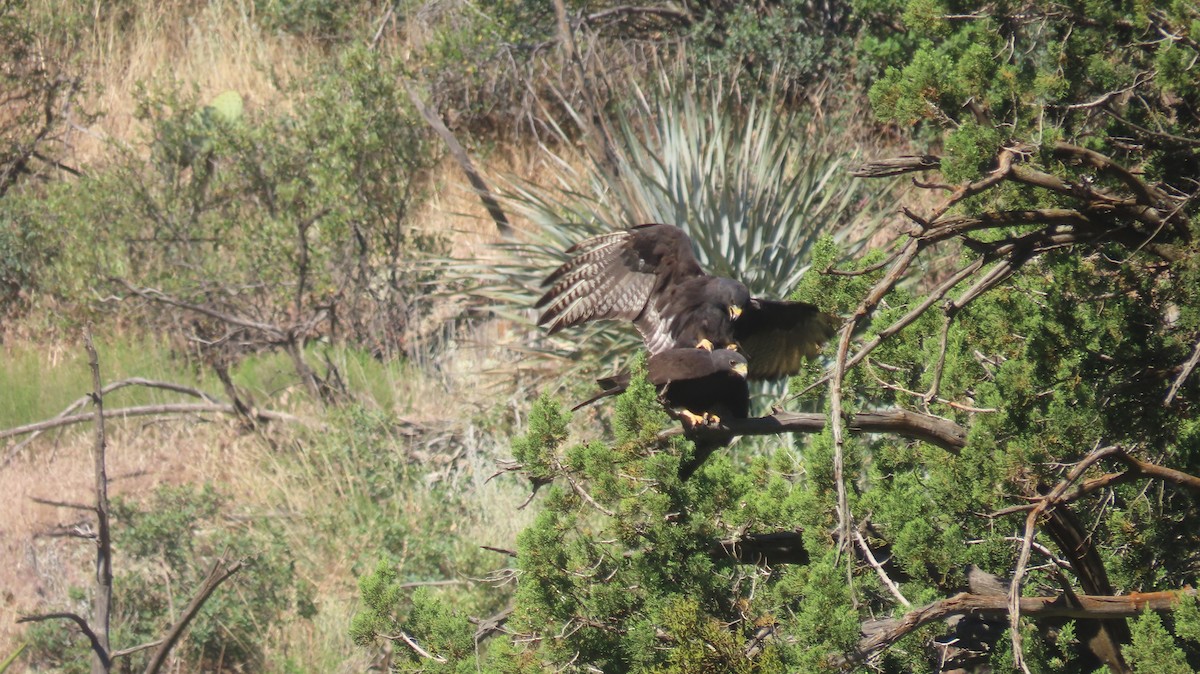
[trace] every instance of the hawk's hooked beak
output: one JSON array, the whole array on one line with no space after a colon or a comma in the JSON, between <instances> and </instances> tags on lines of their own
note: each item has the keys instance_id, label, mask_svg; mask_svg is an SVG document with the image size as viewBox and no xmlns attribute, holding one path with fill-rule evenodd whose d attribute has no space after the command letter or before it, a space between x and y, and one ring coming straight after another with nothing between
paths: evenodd
<instances>
[{"instance_id":1,"label":"hawk's hooked beak","mask_svg":"<svg viewBox=\"0 0 1200 674\"><path fill-rule=\"evenodd\" d=\"M748 364L739 362L735 364L732 368L734 372L743 377L746 377L748 373Z\"/></svg>"},{"instance_id":2,"label":"hawk's hooked beak","mask_svg":"<svg viewBox=\"0 0 1200 674\"><path fill-rule=\"evenodd\" d=\"M728 311L731 320L736 320L742 313L742 308L738 305L734 304L729 306Z\"/></svg>"}]
</instances>

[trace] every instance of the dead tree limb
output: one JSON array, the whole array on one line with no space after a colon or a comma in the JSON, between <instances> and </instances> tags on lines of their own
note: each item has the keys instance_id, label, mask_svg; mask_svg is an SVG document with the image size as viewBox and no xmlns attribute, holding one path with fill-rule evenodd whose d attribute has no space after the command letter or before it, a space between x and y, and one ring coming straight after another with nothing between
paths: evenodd
<instances>
[{"instance_id":1,"label":"dead tree limb","mask_svg":"<svg viewBox=\"0 0 1200 674\"><path fill-rule=\"evenodd\" d=\"M157 640L145 643L135 646L118 650L111 653L111 657L114 661L118 658L123 657L145 650L159 646L162 642L162 638Z\"/></svg>"},{"instance_id":2,"label":"dead tree limb","mask_svg":"<svg viewBox=\"0 0 1200 674\"><path fill-rule=\"evenodd\" d=\"M1176 378L1173 382L1164 401L1164 406L1170 406L1173 402L1178 392L1185 382L1195 369L1200 362L1200 340L1198 340L1189 359L1185 362Z\"/></svg>"},{"instance_id":3,"label":"dead tree limb","mask_svg":"<svg viewBox=\"0 0 1200 674\"><path fill-rule=\"evenodd\" d=\"M385 635L381 634L378 636L391 641L400 641L404 643L421 657L432 660L443 665L448 662L444 657L433 654L429 652L419 645L413 637L402 630L398 635Z\"/></svg>"},{"instance_id":4,"label":"dead tree limb","mask_svg":"<svg viewBox=\"0 0 1200 674\"><path fill-rule=\"evenodd\" d=\"M211 595L221 584L244 566L244 562L240 560L230 562L223 557L215 560L205 579L191 601L163 638L148 663L143 674L153 674L159 671L164 664L169 653L182 636L188 625Z\"/></svg>"},{"instance_id":5,"label":"dead tree limb","mask_svg":"<svg viewBox=\"0 0 1200 674\"><path fill-rule=\"evenodd\" d=\"M22 616L17 619L16 623L39 622L58 619L69 620L77 625L84 636L88 639L95 658L102 664L106 671L111 665L110 655L101 643L99 636L95 633L84 618L74 613L68 612L54 612L56 613L41 614Z\"/></svg>"},{"instance_id":6,"label":"dead tree limb","mask_svg":"<svg viewBox=\"0 0 1200 674\"><path fill-rule=\"evenodd\" d=\"M506 239L512 236L512 227L496 196L473 163L468 153L442 120L440 116L425 100L412 82L405 80L404 85L411 101L422 117L445 143L450 154L466 176L469 182L496 225L499 234Z\"/></svg>"},{"instance_id":7,"label":"dead tree limb","mask_svg":"<svg viewBox=\"0 0 1200 674\"><path fill-rule=\"evenodd\" d=\"M834 479L837 491L838 511L838 550L848 549L851 531L851 520L844 474L844 448L842 406L842 386L845 373L850 366L847 361L852 336L860 321L872 312L881 300L905 274L921 248L917 239L911 239L889 270L869 292L842 327L839 338L830 384L831 411L829 416L831 432L834 445ZM848 568L848 576L853 572Z\"/></svg>"},{"instance_id":8,"label":"dead tree limb","mask_svg":"<svg viewBox=\"0 0 1200 674\"><path fill-rule=\"evenodd\" d=\"M850 416L846 423L849 430L861 433L892 433L906 438L927 442L953 453L959 452L966 444L967 432L965 428L947 419L909 410L898 409L870 412L860 412ZM810 433L823 431L829 422L828 416L821 413L805 413L779 412L768 416L746 419L724 419L718 424L711 427L693 429L693 433L710 432L737 436L746 435L775 435L789 432ZM665 438L682 432L678 427L664 433Z\"/></svg>"},{"instance_id":9,"label":"dead tree limb","mask_svg":"<svg viewBox=\"0 0 1200 674\"><path fill-rule=\"evenodd\" d=\"M1110 458L1121 461L1129 466L1128 471L1107 473L1098 477L1083 481L1079 486L1066 492L1055 501L1059 505L1070 503L1097 491L1129 482L1142 477L1157 479L1190 489L1200 491L1200 477L1136 458L1122 448L1117 451L1106 454L1106 458ZM1037 507L1038 503L1031 503L1006 508L992 513L988 517L996 517L1021 512L1027 512Z\"/></svg>"},{"instance_id":10,"label":"dead tree limb","mask_svg":"<svg viewBox=\"0 0 1200 674\"><path fill-rule=\"evenodd\" d=\"M138 377L132 377L108 384L104 386L102 393L106 395L119 389L131 386L139 386L167 390L200 398L211 403L220 403L217 399L198 389L170 382L151 380ZM17 453L40 435L42 430L26 431L32 435L11 448L0 466L7 465L13 457ZM78 398L52 419L58 419L66 417L72 412L90 402L92 398L90 394ZM0 439L12 436L0 431ZM13 433L18 436L24 433Z\"/></svg>"},{"instance_id":11,"label":"dead tree limb","mask_svg":"<svg viewBox=\"0 0 1200 674\"><path fill-rule=\"evenodd\" d=\"M93 674L104 674L111 669L109 633L112 596L112 557L109 502L107 494L106 454L106 442L104 421L103 394L98 358L89 328L85 333L85 346L88 354L93 386L95 433L94 455L96 511L97 525L96 594L94 600L94 620L96 624L96 637L98 646L95 650L92 667Z\"/></svg>"},{"instance_id":12,"label":"dead tree limb","mask_svg":"<svg viewBox=\"0 0 1200 674\"><path fill-rule=\"evenodd\" d=\"M850 170L851 175L855 177L868 178L890 177L906 173L936 169L940 168L940 158L933 155L908 155L898 157L866 162Z\"/></svg>"},{"instance_id":13,"label":"dead tree limb","mask_svg":"<svg viewBox=\"0 0 1200 674\"><path fill-rule=\"evenodd\" d=\"M139 288L123 278L113 278L112 281L121 284L132 294L148 301L163 304L204 316L224 324L229 332L222 340L226 339L240 330L246 330L261 336L262 344L273 347L282 347L292 360L297 376L313 397L322 403L329 403L337 399L344 391L337 390L330 385L329 376L322 378L307 364L303 354L303 348L308 336L317 326L331 317L335 305L331 304L315 309L307 316L282 325L263 322L249 317L204 304L198 304L171 296L156 288ZM302 308L297 303L296 312ZM320 218L323 212L313 217Z\"/></svg>"},{"instance_id":14,"label":"dead tree limb","mask_svg":"<svg viewBox=\"0 0 1200 674\"><path fill-rule=\"evenodd\" d=\"M903 595L898 586L888 575L886 571L880 563L876 559L865 538L860 531L855 531L854 534L855 539L865 559L868 563L877 573L881 580L888 589L901 605L907 607L911 607L911 603Z\"/></svg>"},{"instance_id":15,"label":"dead tree limb","mask_svg":"<svg viewBox=\"0 0 1200 674\"><path fill-rule=\"evenodd\" d=\"M237 415L238 411L233 404L217 403L168 403L164 404L128 407L102 411L105 418L119 418L154 415L216 413ZM91 413L56 418L0 431L0 440L29 433L61 427L93 420L96 415ZM259 410L254 410L255 418L259 421L275 420L293 422L305 422L301 418L287 413Z\"/></svg>"},{"instance_id":16,"label":"dead tree limb","mask_svg":"<svg viewBox=\"0 0 1200 674\"><path fill-rule=\"evenodd\" d=\"M1104 563L1096 547L1094 538L1073 512L1068 503L1061 502L1049 514L1042 527L1066 559L1084 594L1105 596L1115 594ZM1099 660L1095 666L1105 665L1115 674L1128 672L1129 668L1121 653L1121 645L1130 642L1131 635L1125 620L1121 618L1109 618L1080 624L1077 629L1077 640Z\"/></svg>"},{"instance_id":17,"label":"dead tree limb","mask_svg":"<svg viewBox=\"0 0 1200 674\"><path fill-rule=\"evenodd\" d=\"M1010 635L1013 650L1014 666L1029 674L1028 666L1024 660L1020 627L1020 620L1022 607L1021 594L1021 585L1031 553L1032 542L1035 535L1037 522L1042 515L1057 505L1068 489L1079 480L1087 469L1105 457L1121 451L1118 446L1108 446L1093 450L1084 459L1074 466L1067 476L1048 494L1043 497L1027 516L1022 545L1007 597L1009 605Z\"/></svg>"},{"instance_id":18,"label":"dead tree limb","mask_svg":"<svg viewBox=\"0 0 1200 674\"><path fill-rule=\"evenodd\" d=\"M952 597L935 602L909 612L897 619L873 621L864 625L864 636L854 652L835 659L835 665L844 670L864 661L877 651L887 647L924 625L955 615L969 615L1002 618L1009 613L1008 599L1005 595L961 593ZM1078 595L1071 597L1064 595L1020 598L1020 613L1033 619L1064 618L1093 620L1134 617L1148 610L1160 612L1172 610L1180 599L1186 596L1196 597L1196 589L1187 588L1183 590L1140 593L1116 596Z\"/></svg>"},{"instance_id":19,"label":"dead tree limb","mask_svg":"<svg viewBox=\"0 0 1200 674\"><path fill-rule=\"evenodd\" d=\"M298 332L298 327L286 327L265 323L243 316L236 315L207 306L184 301L168 295L155 288L138 288L124 279L117 278L111 279L121 284L130 292L146 300L171 306L203 315L230 326L256 331L268 337L271 342L277 344L286 344L289 340L289 333ZM327 309L320 309L316 315L305 322L305 326L318 324L327 317Z\"/></svg>"}]
</instances>

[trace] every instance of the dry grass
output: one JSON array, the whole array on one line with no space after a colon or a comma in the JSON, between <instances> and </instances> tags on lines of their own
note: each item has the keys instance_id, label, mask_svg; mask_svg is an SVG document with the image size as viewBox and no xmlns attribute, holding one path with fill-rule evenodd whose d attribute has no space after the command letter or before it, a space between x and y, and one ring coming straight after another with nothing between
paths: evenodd
<instances>
[{"instance_id":1,"label":"dry grass","mask_svg":"<svg viewBox=\"0 0 1200 674\"><path fill-rule=\"evenodd\" d=\"M95 28L81 43L89 93L84 109L103 113L88 129L71 134L72 162L82 167L104 162L108 141L131 142L142 130L136 118L136 91L141 84L173 80L196 88L202 101L228 90L237 90L252 107L285 106L284 85L308 72L320 55L318 47L283 34L263 32L255 23L251 2L173 0L165 3L122 3L131 14L102 13L103 3L94 3ZM241 513L288 512L301 524L341 505L338 482L315 469L299 472L260 437L242 434L226 419L213 422L179 421L110 423L109 466L112 494L139 500L161 485L210 482L218 486ZM69 587L89 587L93 554L86 542L39 535L75 520L78 513L33 503L32 496L84 503L93 500L91 428L77 427L54 439L40 439L0 473L0 550L10 563L0 567L0 659L18 648L24 629L13 622L21 614L63 608ZM315 585L320 612L312 622L299 621L268 637L268 658L285 653L322 671L364 671L368 654L348 642L347 627L357 605L356 569L371 552L371 539L312 541L313 532L297 526L293 548L302 558L296 570ZM512 381L500 379L483 386L479 374L504 361L502 343L512 336L504 327L487 326L440 360L434 376L412 369L398 377L395 413L428 428L448 425L448 409L473 417L515 395ZM497 455L507 455L508 449L467 422L452 430L466 440L455 464L440 466L440 475L467 492L475 514L463 521L460 535L483 544L511 547L529 515L514 511L526 494L509 479L485 483ZM430 197L415 220L423 227L449 235L455 256L468 256L499 237L476 196L464 186L459 167L448 160L429 173ZM484 170L492 175L534 173L537 158L516 152L495 153ZM46 372L72 359L69 345L42 345ZM76 10L63 0L53 0L37 8L45 15ZM23 671L20 661L9 671Z\"/></svg>"},{"instance_id":2,"label":"dry grass","mask_svg":"<svg viewBox=\"0 0 1200 674\"><path fill-rule=\"evenodd\" d=\"M163 484L212 483L227 497L233 515L282 518L296 561L296 572L315 587L319 613L313 621L295 620L263 637L269 662L289 657L324 671L363 671L371 654L349 642L347 628L357 605L357 573L374 565L378 543L368 527L336 528L358 486L354 467L332 463L287 428L268 429L265 436L242 433L231 420L173 420L109 422L108 462L112 495L140 501ZM56 439L40 439L0 473L0 550L11 562L0 567L0 587L7 588L0 603L0 654L12 653L20 643L24 627L14 624L18 615L70 608L87 613L87 607L74 607L67 596L70 587L90 587L93 560L91 546L78 540L46 537L41 534L86 519L77 512L34 503L33 497L81 503L93 501L92 427L79 425ZM396 385L409 387L408 395L397 399L395 413L411 421L420 434L395 437L396 452L412 459L414 472L430 476L425 489L440 485L460 494L465 512L455 532L429 532L431 536L457 538L465 543L513 548L517 534L533 515L515 509L528 492L512 478L485 481L495 469L495 457L508 455L508 446L469 420L497 403L502 387L482 387L466 376L430 377L412 367L398 375ZM380 517L404 517L417 524L437 507L435 495L417 490ZM468 348L455 361L467 368L480 357ZM317 417L318 410L292 410Z\"/></svg>"},{"instance_id":3,"label":"dry grass","mask_svg":"<svg viewBox=\"0 0 1200 674\"><path fill-rule=\"evenodd\" d=\"M252 2L223 0L201 3L174 0L161 3L134 2L103 10L105 3L94 3L93 29L83 36L81 48L89 94L83 108L103 115L86 131L72 136L73 161L85 166L105 157L105 139L129 140L141 131L135 116L137 88L144 84L172 80L196 87L202 101L228 90L241 92L248 105L269 106L286 104L281 93L282 86L308 72L319 51L315 46L285 34L263 31L255 20ZM77 3L55 0L40 6L43 14L78 12Z\"/></svg>"},{"instance_id":4,"label":"dry grass","mask_svg":"<svg viewBox=\"0 0 1200 674\"><path fill-rule=\"evenodd\" d=\"M14 623L19 615L64 607L67 588L90 586L94 552L86 541L45 536L63 526L91 519L86 513L34 503L33 498L84 504L95 502L92 451L92 428L80 426L63 434L57 441L43 440L0 472L0 523L0 554L11 562L0 566L0 587L6 588L0 610L0 652L6 656L15 649L25 628ZM230 451L225 429L210 424L142 422L121 426L109 424L108 472L111 477L110 496L135 496L148 492L158 485L210 480L219 483L230 476L227 455Z\"/></svg>"}]
</instances>

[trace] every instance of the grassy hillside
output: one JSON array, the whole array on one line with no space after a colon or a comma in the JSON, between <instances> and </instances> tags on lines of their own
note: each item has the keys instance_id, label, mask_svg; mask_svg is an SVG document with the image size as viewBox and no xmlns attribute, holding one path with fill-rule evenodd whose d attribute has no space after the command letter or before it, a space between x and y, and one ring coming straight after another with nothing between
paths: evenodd
<instances>
[{"instance_id":1,"label":"grassy hillside","mask_svg":"<svg viewBox=\"0 0 1200 674\"><path fill-rule=\"evenodd\" d=\"M622 3L608 0L79 2L0 0L0 494L1 671L89 672L90 643L78 626L103 619L105 535L113 536L110 640L118 671L153 670L151 656L173 622L192 620L166 663L172 671L691 672L1190 672L1199 667L1200 433L1198 207L1200 14L1191 2L1056 3L901 0ZM803 301L846 319L823 352L783 380L753 389L756 419L680 434L645 379L635 376L626 395L572 415L564 410L640 349L628 326L592 325L548 335L533 326L540 282L575 242L594 233L655 220L685 227L703 264L765 296ZM107 498L97 501L88 336L96 343L106 409ZM210 570L237 569L194 614L185 609Z\"/></svg>"},{"instance_id":2,"label":"grassy hillside","mask_svg":"<svg viewBox=\"0 0 1200 674\"><path fill-rule=\"evenodd\" d=\"M563 76L567 52L553 44L557 27L552 3L472 3L184 2L14 2L0 9L19 105L0 125L12 152L0 209L0 430L51 419L92 389L81 337L87 325L97 341L102 381L163 381L289 417L253 429L223 413L154 414L108 421L110 493L114 500L115 582L114 649L157 639L216 555L231 554L251 562L212 602L173 657L173 671L360 671L391 658L391 649L354 646L348 628L358 605L358 579L384 560L410 588L424 586L472 615L489 615L505 607L513 590L511 560L479 546L511 550L537 509L520 510L529 489L509 476L488 480L510 453L507 437L523 427L532 383L558 366L529 356L521 306L481 305L471 280L522 259L532 280L551 262L494 252L498 231L401 84L411 79L494 184L521 192L537 184L555 186L564 168L586 183L587 155L570 149L587 130L566 126L595 84L618 76L654 88L656 72L693 40L716 75L737 86L744 50L707 39L727 27L714 20L691 28L672 17L605 15L583 29L603 38L581 44L585 80ZM92 547L68 536L77 513L33 500L85 503L92 499L90 423L6 438L0 491L10 495L0 513L6 598L0 611L0 659L20 653L5 671L85 671L87 642L60 622L15 623L17 616L60 610L90 612ZM104 397L108 410L204 401L190 394L133 384ZM782 72L780 90L794 97L819 76L818 67ZM438 272L446 257L473 260L478 272ZM511 216L518 231L537 229L514 204ZM797 15L779 16L784 23L762 31L795 29ZM754 88L767 81L752 73L744 82ZM144 651L124 657L140 668ZM818 65L820 47L802 57ZM586 377L565 384L582 392Z\"/></svg>"}]
</instances>

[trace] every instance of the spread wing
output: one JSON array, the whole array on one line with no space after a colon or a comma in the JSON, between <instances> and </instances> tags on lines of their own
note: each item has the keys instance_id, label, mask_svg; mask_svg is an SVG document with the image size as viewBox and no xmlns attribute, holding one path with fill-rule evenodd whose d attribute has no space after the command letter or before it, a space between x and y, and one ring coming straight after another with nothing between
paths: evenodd
<instances>
[{"instance_id":1,"label":"spread wing","mask_svg":"<svg viewBox=\"0 0 1200 674\"><path fill-rule=\"evenodd\" d=\"M825 342L833 336L840 321L837 317L822 312L816 307L807 303L769 300L754 298L734 323L734 336L749 361L748 379L774 379L798 373L805 359L817 355Z\"/></svg>"},{"instance_id":2,"label":"spread wing","mask_svg":"<svg viewBox=\"0 0 1200 674\"><path fill-rule=\"evenodd\" d=\"M537 324L548 326L551 334L565 328L600 319L635 320L644 337L668 331L671 319L652 298L687 279L703 275L686 234L678 228L670 225L653 224L600 235L580 242L567 251L572 257L542 283L549 288L535 306L544 309Z\"/></svg>"}]
</instances>

